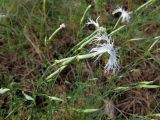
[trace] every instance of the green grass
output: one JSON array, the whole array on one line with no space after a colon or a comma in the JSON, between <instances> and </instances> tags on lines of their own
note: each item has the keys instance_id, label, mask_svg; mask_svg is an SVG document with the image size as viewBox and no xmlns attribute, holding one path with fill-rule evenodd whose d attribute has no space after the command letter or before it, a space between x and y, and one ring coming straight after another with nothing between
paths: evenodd
<instances>
[{"instance_id":1,"label":"green grass","mask_svg":"<svg viewBox=\"0 0 160 120\"><path fill-rule=\"evenodd\" d=\"M101 16L99 21L102 26L106 27L108 33L112 32L114 26L118 19L110 14L116 7L118 5L122 6L123 2L120 1L116 2L108 1L107 4L111 4L111 9L108 14L105 10L106 0L94 0L90 3L83 0L11 0L0 0L0 13L6 14L6 17L0 19L0 88L8 88L11 90L0 96L0 119L17 120L92 120L105 120L109 119L108 115L106 112L107 107L106 102L111 101L114 103L110 107L116 111L115 115L117 120L125 119L134 120L148 120L159 115L160 109L159 89L160 78L159 74L160 70L160 59L159 38L154 38L160 35L160 3L158 0L151 5L143 8L139 11L131 16L131 21L122 29L117 32L112 36L115 41L115 47L117 47L121 68L120 72L115 74L107 75L104 74L103 67L107 56L103 56L101 60L94 62L94 59L90 59L74 62L66 67L57 77L50 82L45 81L45 77L58 69L59 66L51 67L45 76L46 69L57 60L75 55L75 54L69 51L83 39L89 35L90 35L93 30L85 25L89 17L96 19L98 15ZM49 38L51 34L64 22L67 28L61 29L51 40L49 45L45 46L45 38ZM144 2L129 0L132 12ZM89 4L92 4L92 6L85 15L82 24L79 23L85 11ZM91 46L89 45L79 51L80 54L85 54ZM117 28L125 24L119 23ZM132 40L136 38L144 38L140 40ZM145 83L141 82L148 81Z\"/></svg>"}]
</instances>

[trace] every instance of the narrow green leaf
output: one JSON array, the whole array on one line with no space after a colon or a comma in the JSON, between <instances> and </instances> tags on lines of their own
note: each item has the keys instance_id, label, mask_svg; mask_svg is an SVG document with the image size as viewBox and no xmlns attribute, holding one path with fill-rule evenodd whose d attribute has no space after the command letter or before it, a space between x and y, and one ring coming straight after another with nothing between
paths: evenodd
<instances>
[{"instance_id":1,"label":"narrow green leaf","mask_svg":"<svg viewBox=\"0 0 160 120\"><path fill-rule=\"evenodd\" d=\"M113 90L117 91L126 91L130 89L130 87L118 87Z\"/></svg>"},{"instance_id":2,"label":"narrow green leaf","mask_svg":"<svg viewBox=\"0 0 160 120\"><path fill-rule=\"evenodd\" d=\"M54 96L48 96L49 99L56 101L64 101L62 99Z\"/></svg>"},{"instance_id":3,"label":"narrow green leaf","mask_svg":"<svg viewBox=\"0 0 160 120\"><path fill-rule=\"evenodd\" d=\"M78 112L86 113L90 113L98 111L100 109L72 109Z\"/></svg>"},{"instance_id":4,"label":"narrow green leaf","mask_svg":"<svg viewBox=\"0 0 160 120\"><path fill-rule=\"evenodd\" d=\"M156 114L151 114L147 116L156 117L160 117L160 113L154 113Z\"/></svg>"},{"instance_id":5,"label":"narrow green leaf","mask_svg":"<svg viewBox=\"0 0 160 120\"><path fill-rule=\"evenodd\" d=\"M34 97L33 99L32 97L28 95L23 92L22 92L25 98L26 99L32 101L34 101Z\"/></svg>"},{"instance_id":6,"label":"narrow green leaf","mask_svg":"<svg viewBox=\"0 0 160 120\"><path fill-rule=\"evenodd\" d=\"M140 84L145 84L146 85L151 84L155 81L144 81L142 82L137 83Z\"/></svg>"},{"instance_id":7,"label":"narrow green leaf","mask_svg":"<svg viewBox=\"0 0 160 120\"><path fill-rule=\"evenodd\" d=\"M138 88L152 88L150 89L155 88L159 88L160 86L156 85L150 85L142 84L144 85L139 85L135 87Z\"/></svg>"},{"instance_id":8,"label":"narrow green leaf","mask_svg":"<svg viewBox=\"0 0 160 120\"><path fill-rule=\"evenodd\" d=\"M86 109L81 112L87 113L94 112L95 112L99 110L100 109Z\"/></svg>"}]
</instances>

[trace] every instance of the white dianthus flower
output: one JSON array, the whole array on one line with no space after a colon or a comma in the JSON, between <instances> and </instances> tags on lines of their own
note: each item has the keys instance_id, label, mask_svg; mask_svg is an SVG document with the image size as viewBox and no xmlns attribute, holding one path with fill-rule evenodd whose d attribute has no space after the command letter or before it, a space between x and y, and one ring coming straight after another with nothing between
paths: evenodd
<instances>
[{"instance_id":1,"label":"white dianthus flower","mask_svg":"<svg viewBox=\"0 0 160 120\"><path fill-rule=\"evenodd\" d=\"M115 50L113 49L113 45L110 50L110 56L107 63L104 68L105 68L105 72L109 72L112 71L114 73L119 70L119 64L117 60L117 54Z\"/></svg>"},{"instance_id":2,"label":"white dianthus flower","mask_svg":"<svg viewBox=\"0 0 160 120\"><path fill-rule=\"evenodd\" d=\"M98 21L98 20L100 16L95 20L97 21L95 21L90 18L89 17L89 21L85 24L90 25L91 25L91 24L95 26L97 30L99 27L100 27Z\"/></svg>"},{"instance_id":3,"label":"white dianthus flower","mask_svg":"<svg viewBox=\"0 0 160 120\"><path fill-rule=\"evenodd\" d=\"M119 65L117 60L117 56L116 52L113 47L113 43L111 44L102 44L95 48L91 49L91 51L89 51L95 53L95 55L99 55L98 56L96 60L100 59L98 58L101 57L103 53L107 52L110 56L108 61L104 68L105 68L105 72L111 72L111 70L114 74L118 69L119 71Z\"/></svg>"},{"instance_id":4,"label":"white dianthus flower","mask_svg":"<svg viewBox=\"0 0 160 120\"><path fill-rule=\"evenodd\" d=\"M131 12L129 12L120 7L120 8L115 9L112 13L113 15L120 12L121 14L122 22L129 22L130 18L130 16Z\"/></svg>"},{"instance_id":5,"label":"white dianthus flower","mask_svg":"<svg viewBox=\"0 0 160 120\"><path fill-rule=\"evenodd\" d=\"M98 42L103 41L107 42L108 44L112 43L112 39L111 36L106 35L108 34L97 34L93 40L94 42Z\"/></svg>"}]
</instances>

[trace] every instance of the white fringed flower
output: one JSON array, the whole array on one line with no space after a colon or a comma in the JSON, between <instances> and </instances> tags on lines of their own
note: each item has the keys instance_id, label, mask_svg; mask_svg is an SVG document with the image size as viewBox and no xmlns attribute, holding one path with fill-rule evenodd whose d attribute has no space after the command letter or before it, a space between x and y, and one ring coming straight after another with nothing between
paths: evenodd
<instances>
[{"instance_id":1,"label":"white fringed flower","mask_svg":"<svg viewBox=\"0 0 160 120\"><path fill-rule=\"evenodd\" d=\"M102 44L95 48L91 49L91 51L89 51L95 53L95 55L99 55L98 56L96 60L98 60L102 55L102 54L107 52L110 56L108 61L104 68L105 68L105 72L111 72L115 73L118 69L119 71L119 65L117 60L117 56L116 52L113 47L113 43L111 44Z\"/></svg>"},{"instance_id":2,"label":"white fringed flower","mask_svg":"<svg viewBox=\"0 0 160 120\"><path fill-rule=\"evenodd\" d=\"M110 71L114 73L119 70L119 64L117 58L117 54L113 47L113 45L110 46L110 51L109 52L110 56L107 63L104 68L105 68L105 72L110 72Z\"/></svg>"},{"instance_id":3,"label":"white fringed flower","mask_svg":"<svg viewBox=\"0 0 160 120\"><path fill-rule=\"evenodd\" d=\"M95 20L97 21L95 21L90 18L89 17L89 21L85 24L90 25L91 25L91 24L95 26L97 30L99 27L100 27L98 21L98 20L100 16Z\"/></svg>"},{"instance_id":4,"label":"white fringed flower","mask_svg":"<svg viewBox=\"0 0 160 120\"><path fill-rule=\"evenodd\" d=\"M112 39L110 35L109 37L107 34L97 34L97 36L92 40L95 42L99 42L103 41L108 43L108 44L112 43Z\"/></svg>"},{"instance_id":5,"label":"white fringed flower","mask_svg":"<svg viewBox=\"0 0 160 120\"><path fill-rule=\"evenodd\" d=\"M130 18L130 15L128 15L132 13L125 10L122 8L118 8L116 9L112 12L113 15L120 12L121 14L122 22L129 22Z\"/></svg>"}]
</instances>

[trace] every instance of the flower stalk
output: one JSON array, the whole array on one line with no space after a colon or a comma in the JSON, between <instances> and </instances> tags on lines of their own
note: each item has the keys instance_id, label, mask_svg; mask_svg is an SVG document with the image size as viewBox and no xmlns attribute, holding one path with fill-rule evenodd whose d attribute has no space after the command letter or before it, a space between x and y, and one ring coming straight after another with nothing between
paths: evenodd
<instances>
[{"instance_id":1,"label":"flower stalk","mask_svg":"<svg viewBox=\"0 0 160 120\"><path fill-rule=\"evenodd\" d=\"M83 23L85 16L90 8L91 8L91 5L89 5L86 9L80 21L80 25Z\"/></svg>"},{"instance_id":2,"label":"flower stalk","mask_svg":"<svg viewBox=\"0 0 160 120\"><path fill-rule=\"evenodd\" d=\"M144 8L145 7L149 6L150 5L157 0L148 0L147 2L140 6L134 11L137 12Z\"/></svg>"},{"instance_id":3,"label":"flower stalk","mask_svg":"<svg viewBox=\"0 0 160 120\"><path fill-rule=\"evenodd\" d=\"M62 67L59 68L54 72L48 76L47 75L46 79L48 82L52 80L52 78L54 78L60 73L62 73L60 72L75 60L78 61L90 58L94 57L100 54L97 52L93 52L95 53L90 53L82 55L78 55L71 57L65 58L60 60L56 60L55 63L60 65Z\"/></svg>"},{"instance_id":4,"label":"flower stalk","mask_svg":"<svg viewBox=\"0 0 160 120\"><path fill-rule=\"evenodd\" d=\"M64 23L60 25L59 28L56 29L48 39L46 37L45 40L45 46L47 46L55 35L62 29L65 28L65 24Z\"/></svg>"},{"instance_id":5,"label":"flower stalk","mask_svg":"<svg viewBox=\"0 0 160 120\"><path fill-rule=\"evenodd\" d=\"M79 51L87 45L90 44L92 44L92 46L96 46L92 48L89 53L88 53L81 55L77 53L77 55L71 57L65 58L59 60L55 60L54 66L55 65L59 65L60 67L54 72L48 76L46 78L47 81L51 81L55 79L52 78L56 78L59 73L74 61L78 61L91 58L97 57L95 61L97 61L103 54L108 53L109 56L108 61L104 67L105 74L106 73L112 72L114 73L119 70L119 63L118 63L116 50L114 48L114 42L110 35L112 35L116 32L123 28L125 26L122 26L119 28L113 31L108 35L106 32L106 28L100 26L98 22L99 16L95 21L91 19L89 19L88 23L87 21L87 25L92 25L95 27L95 31L92 34L85 38L74 47L70 50L74 52L74 53L78 51Z\"/></svg>"}]
</instances>

